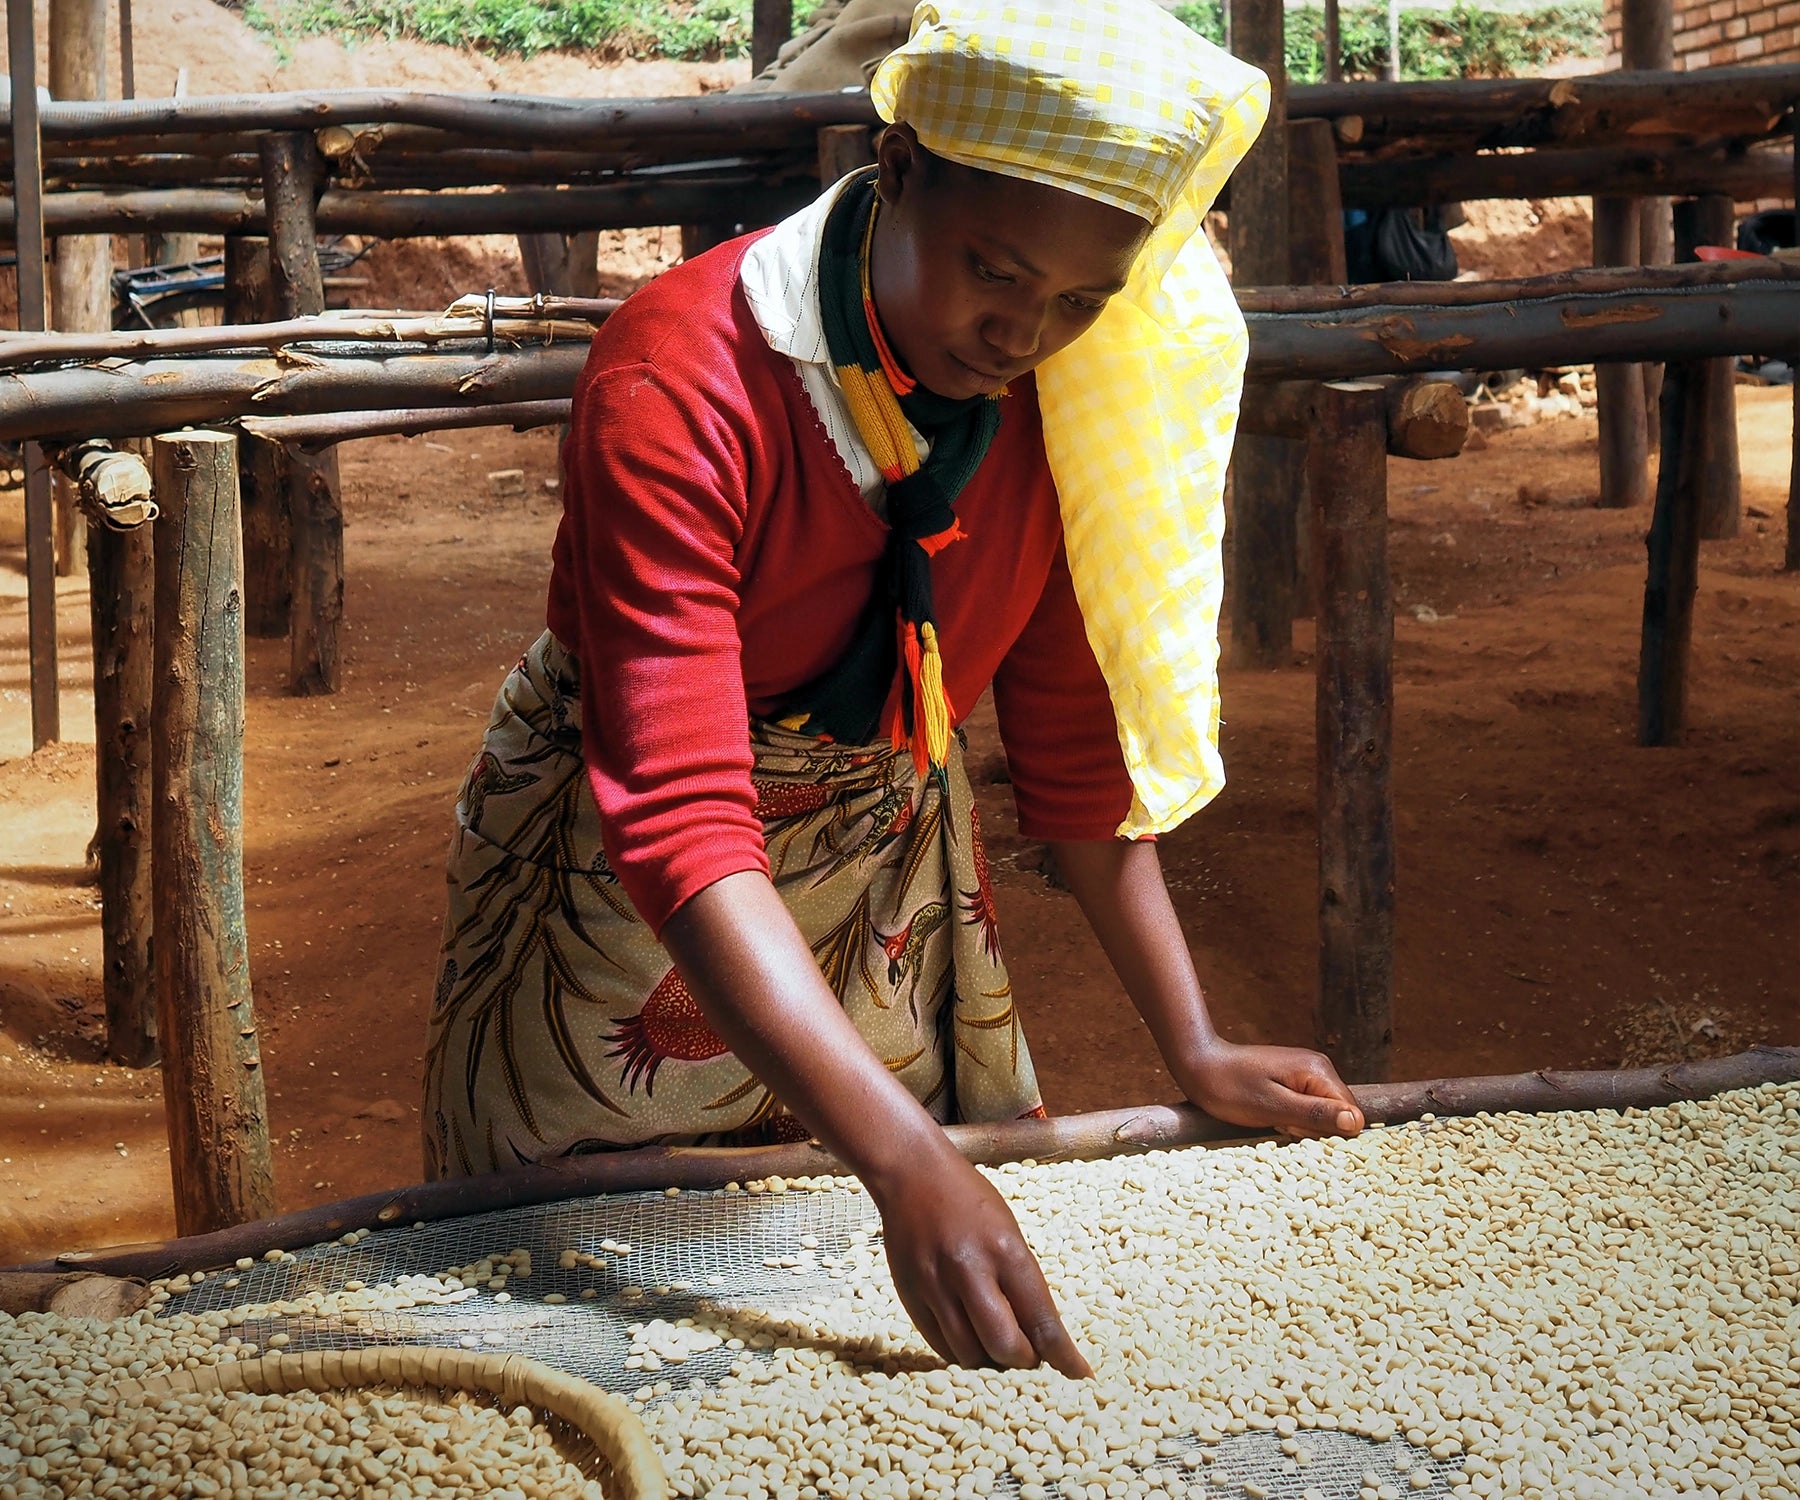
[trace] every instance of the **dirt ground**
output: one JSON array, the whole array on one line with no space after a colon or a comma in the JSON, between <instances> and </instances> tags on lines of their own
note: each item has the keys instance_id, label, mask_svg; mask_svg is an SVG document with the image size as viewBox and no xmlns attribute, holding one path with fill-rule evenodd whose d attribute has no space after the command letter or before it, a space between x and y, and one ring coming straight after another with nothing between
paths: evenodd
<instances>
[{"instance_id":1,"label":"dirt ground","mask_svg":"<svg viewBox=\"0 0 1800 1500\"><path fill-rule=\"evenodd\" d=\"M1597 474L1591 416L1498 433L1487 448L1441 464L1392 461L1393 555L1398 597L1396 786L1400 867L1395 1067L1399 1077L1640 1063L1800 1039L1800 582L1778 571L1791 422L1787 390L1740 390L1747 522L1739 540L1707 544L1696 624L1691 734L1682 749L1639 750L1632 737L1645 515L1592 509ZM463 433L361 442L343 450L349 581L345 691L330 699L295 699L284 692L285 643L250 642L246 820L248 926L284 1209L414 1180L420 1050L442 909L442 863L451 804L499 681L538 627L557 508L553 436ZM172 1230L158 1076L102 1066L98 911L83 853L94 818L86 588L68 579L60 597L67 743L29 756L23 567L13 509L0 508L0 1259L159 1236ZM1225 677L1227 791L1163 846L1167 870L1222 1027L1236 1039L1307 1040L1316 948L1309 637L1303 622L1292 670ZM1063 1112L1169 1097L1171 1086L1072 903L1037 874L1037 850L1016 838L991 720L977 720L974 757L1013 972L1050 1107ZM527 471L525 499L490 500L485 474L509 466Z\"/></svg>"},{"instance_id":2,"label":"dirt ground","mask_svg":"<svg viewBox=\"0 0 1800 1500\"><path fill-rule=\"evenodd\" d=\"M1696 627L1691 734L1680 750L1640 751L1632 741L1645 515L1598 512L1592 416L1496 434L1486 449L1443 464L1392 463L1393 558L1399 600L1396 782L1400 860L1396 1063L1399 1077L1642 1062L1800 1039L1800 580L1778 572L1791 426L1787 391L1744 388L1740 408L1748 517L1742 538L1707 545ZM327 700L285 694L285 642L251 641L245 819L248 917L282 1208L326 1201L415 1179L420 1051L443 904L442 863L452 800L500 679L538 628L558 505L551 434L463 433L359 443L342 451L349 571L345 691ZM172 1232L159 1077L102 1065L97 894L83 857L94 819L86 583L66 579L59 593L66 743L30 755L23 564L16 493L0 495L0 1261ZM1302 621L1292 670L1225 677L1227 791L1162 850L1220 1025L1237 1039L1307 1040L1316 955L1310 635ZM730 85L744 65L625 64L553 54L523 64L410 43L297 42L284 51L206 0L137 0L140 93L367 85L600 95L696 92ZM1038 852L1016 837L991 717L976 715L975 764L1011 965L1050 1106L1061 1112L1168 1097L1172 1088L1071 902L1038 874ZM525 290L509 240L377 245L358 268L367 305L429 307L484 286ZM1491 277L1584 264L1590 236L1585 202L1474 206L1455 238L1465 270ZM609 235L602 252L607 291L624 294L679 254L672 230ZM488 471L524 468L525 499L490 499Z\"/></svg>"}]
</instances>

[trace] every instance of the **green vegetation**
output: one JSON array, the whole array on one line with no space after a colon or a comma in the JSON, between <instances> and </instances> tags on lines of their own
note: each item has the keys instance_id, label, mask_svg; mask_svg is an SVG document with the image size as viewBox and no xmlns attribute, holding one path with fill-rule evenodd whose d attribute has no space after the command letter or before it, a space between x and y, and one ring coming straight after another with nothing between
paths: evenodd
<instances>
[{"instance_id":1,"label":"green vegetation","mask_svg":"<svg viewBox=\"0 0 1800 1500\"><path fill-rule=\"evenodd\" d=\"M1599 56L1604 46L1602 0L1564 0L1535 9L1499 12L1459 2L1446 9L1408 9L1400 17L1401 76L1408 79L1525 76L1564 56ZM1389 53L1386 4L1342 6L1340 20L1346 78L1381 78ZM1308 6L1285 12L1285 53L1290 82L1317 82L1324 78L1324 18L1322 8ZM1222 0L1184 0L1173 11L1189 27L1218 44L1224 43Z\"/></svg>"},{"instance_id":2,"label":"green vegetation","mask_svg":"<svg viewBox=\"0 0 1800 1500\"><path fill-rule=\"evenodd\" d=\"M593 50L607 57L706 59L746 55L751 32L751 0L241 0L248 23L286 43L305 35L411 37L430 42L522 56L557 48ZM1498 12L1458 2L1446 10L1406 10L1400 18L1402 75L1408 78L1483 77L1529 73L1564 55L1597 56L1603 44L1602 0L1560 0L1536 10ZM1341 20L1347 77L1379 77L1387 58L1386 8L1380 4L1345 6ZM1309 6L1286 13L1286 52L1290 79L1302 83L1323 77L1323 12ZM1174 12L1187 25L1215 42L1223 42L1222 0L1183 0ZM808 25L821 0L795 0L795 31Z\"/></svg>"}]
</instances>

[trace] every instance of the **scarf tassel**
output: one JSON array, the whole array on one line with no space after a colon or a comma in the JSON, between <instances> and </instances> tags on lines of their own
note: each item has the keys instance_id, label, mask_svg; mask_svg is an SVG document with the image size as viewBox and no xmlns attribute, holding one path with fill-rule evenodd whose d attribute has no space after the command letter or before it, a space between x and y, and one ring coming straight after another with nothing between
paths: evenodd
<instances>
[{"instance_id":1,"label":"scarf tassel","mask_svg":"<svg viewBox=\"0 0 1800 1500\"><path fill-rule=\"evenodd\" d=\"M892 732L892 742L897 749L910 745L916 770L921 777L945 763L954 711L944 689L942 660L935 626L928 620L919 626L907 621L903 624L902 643L907 688L897 709Z\"/></svg>"}]
</instances>

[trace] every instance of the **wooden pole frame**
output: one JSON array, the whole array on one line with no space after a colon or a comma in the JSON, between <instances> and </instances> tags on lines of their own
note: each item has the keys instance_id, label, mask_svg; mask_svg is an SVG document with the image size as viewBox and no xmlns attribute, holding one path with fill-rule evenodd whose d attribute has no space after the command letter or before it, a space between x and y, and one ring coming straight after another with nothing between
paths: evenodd
<instances>
[{"instance_id":1,"label":"wooden pole frame","mask_svg":"<svg viewBox=\"0 0 1800 1500\"><path fill-rule=\"evenodd\" d=\"M656 1147L567 1158L547 1164L384 1191L198 1237L100 1250L74 1251L11 1271L48 1272L77 1268L121 1276L157 1277L227 1266L238 1258L325 1242L357 1229L380 1230L597 1195L667 1189L717 1191L729 1182L849 1174L816 1142L753 1148ZM1767 1083L1800 1080L1800 1047L1761 1047L1725 1058L1619 1071L1538 1071L1525 1074L1350 1085L1368 1123L1397 1126L1432 1115L1649 1108ZM1140 1106L1073 1116L947 1127L946 1134L959 1152L977 1164L1090 1160L1245 1139L1249 1133L1184 1104Z\"/></svg>"},{"instance_id":2,"label":"wooden pole frame","mask_svg":"<svg viewBox=\"0 0 1800 1500\"><path fill-rule=\"evenodd\" d=\"M188 431L151 442L153 480L158 505L153 746L156 990L176 1222L181 1233L200 1233L266 1216L275 1206L266 1092L252 1004L243 883L242 803L245 678L236 439L227 433Z\"/></svg>"},{"instance_id":3,"label":"wooden pole frame","mask_svg":"<svg viewBox=\"0 0 1800 1500\"><path fill-rule=\"evenodd\" d=\"M11 97L9 108L12 147L19 328L23 332L41 332L47 327L40 116L36 77L35 0L7 0ZM56 606L54 515L49 466L36 442L26 441L23 453L28 589L28 630L33 750L60 739L60 704Z\"/></svg>"},{"instance_id":4,"label":"wooden pole frame","mask_svg":"<svg viewBox=\"0 0 1800 1500\"><path fill-rule=\"evenodd\" d=\"M1700 375L1692 361L1667 364L1661 394L1661 456L1653 513L1646 541L1648 560L1638 684L1638 743L1648 747L1680 744L1685 729L1693 606L1698 582L1700 499L1695 449L1698 408L1692 397Z\"/></svg>"},{"instance_id":5,"label":"wooden pole frame","mask_svg":"<svg viewBox=\"0 0 1800 1500\"><path fill-rule=\"evenodd\" d=\"M1388 433L1387 392L1374 382L1331 382L1320 387L1314 403L1315 425L1308 449L1314 563L1317 778L1319 845L1320 984L1314 1039L1348 1081L1384 1081L1391 1065L1395 889L1394 813L1391 786L1393 718L1393 599L1388 562L1387 467Z\"/></svg>"},{"instance_id":6,"label":"wooden pole frame","mask_svg":"<svg viewBox=\"0 0 1800 1500\"><path fill-rule=\"evenodd\" d=\"M1292 665L1297 557L1297 516L1304 479L1304 455L1287 439L1239 433L1231 460L1229 611L1229 661L1240 669L1281 669ZM1228 0L1232 17L1232 43L1235 54L1261 68L1269 78L1271 97L1266 126L1234 175L1228 237L1234 287L1277 286L1290 282L1290 221L1284 18L1283 0Z\"/></svg>"},{"instance_id":7,"label":"wooden pole frame","mask_svg":"<svg viewBox=\"0 0 1800 1500\"><path fill-rule=\"evenodd\" d=\"M290 663L292 692L304 696L336 693L341 686L342 664L340 636L344 596L343 521L336 450L316 453L289 452L285 455L291 548ZM318 254L315 206L322 183L322 161L312 136L304 131L266 135L261 142L273 302L281 317L316 316L324 311L323 283Z\"/></svg>"}]
</instances>

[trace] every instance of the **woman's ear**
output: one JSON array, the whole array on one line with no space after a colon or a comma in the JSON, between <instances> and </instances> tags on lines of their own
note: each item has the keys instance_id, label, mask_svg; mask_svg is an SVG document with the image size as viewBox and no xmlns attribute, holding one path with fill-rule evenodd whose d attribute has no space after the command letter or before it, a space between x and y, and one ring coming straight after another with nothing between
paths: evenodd
<instances>
[{"instance_id":1,"label":"woman's ear","mask_svg":"<svg viewBox=\"0 0 1800 1500\"><path fill-rule=\"evenodd\" d=\"M923 149L912 126L903 122L897 122L886 127L876 141L877 176L877 191L882 202L890 206L897 205L908 188L916 192L922 184L925 163Z\"/></svg>"}]
</instances>

